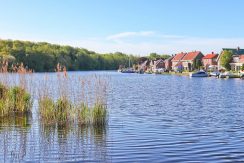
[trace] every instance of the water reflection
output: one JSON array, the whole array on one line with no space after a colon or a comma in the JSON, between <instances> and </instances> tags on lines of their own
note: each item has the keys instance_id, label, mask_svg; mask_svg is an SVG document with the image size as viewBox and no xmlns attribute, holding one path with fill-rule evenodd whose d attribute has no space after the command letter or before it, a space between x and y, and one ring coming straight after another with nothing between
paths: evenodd
<instances>
[{"instance_id":1,"label":"water reflection","mask_svg":"<svg viewBox=\"0 0 244 163\"><path fill-rule=\"evenodd\" d=\"M0 140L1 138L0 144L1 148L0 157L3 162L17 162L21 160L23 160L26 155L27 151L28 136L28 131L30 130L31 126L30 124L32 119L30 115L20 115L22 116L5 117L1 117L0 120Z\"/></svg>"},{"instance_id":2,"label":"water reflection","mask_svg":"<svg viewBox=\"0 0 244 163\"><path fill-rule=\"evenodd\" d=\"M107 139L107 126L78 126L78 125L74 127L69 125L47 125L41 124L40 129L41 141L40 139L41 150L42 156L40 156L43 160L60 161L81 161L110 162L108 156L108 151L106 143Z\"/></svg>"}]
</instances>

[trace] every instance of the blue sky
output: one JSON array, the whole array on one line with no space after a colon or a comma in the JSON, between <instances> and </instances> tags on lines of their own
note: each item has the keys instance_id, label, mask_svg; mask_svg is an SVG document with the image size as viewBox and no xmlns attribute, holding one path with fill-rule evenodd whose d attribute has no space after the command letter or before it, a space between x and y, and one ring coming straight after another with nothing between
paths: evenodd
<instances>
[{"instance_id":1,"label":"blue sky","mask_svg":"<svg viewBox=\"0 0 244 163\"><path fill-rule=\"evenodd\" d=\"M102 53L119 51L129 53L145 55L151 52L163 53L167 53L171 54L183 51L202 50L205 54L214 51L219 53L222 47L235 47L239 46L244 48L244 13L242 9L244 5L244 0L65 0L0 0L0 38L5 39L15 39L37 41L44 41L61 44L66 44L78 47L82 47Z\"/></svg>"}]
</instances>

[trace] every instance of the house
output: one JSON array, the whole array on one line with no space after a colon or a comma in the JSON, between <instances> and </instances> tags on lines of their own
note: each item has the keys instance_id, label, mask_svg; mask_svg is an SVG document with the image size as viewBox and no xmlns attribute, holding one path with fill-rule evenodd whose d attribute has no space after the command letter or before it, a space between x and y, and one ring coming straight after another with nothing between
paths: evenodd
<instances>
[{"instance_id":1,"label":"house","mask_svg":"<svg viewBox=\"0 0 244 163\"><path fill-rule=\"evenodd\" d=\"M210 54L208 54L202 58L202 62L205 69L208 70L217 70L217 62L218 54L216 54L213 52Z\"/></svg>"},{"instance_id":2,"label":"house","mask_svg":"<svg viewBox=\"0 0 244 163\"><path fill-rule=\"evenodd\" d=\"M234 55L231 64L230 62L231 70L234 71L240 71L242 67L244 64L244 54L240 54L242 55Z\"/></svg>"},{"instance_id":3,"label":"house","mask_svg":"<svg viewBox=\"0 0 244 163\"><path fill-rule=\"evenodd\" d=\"M175 57L173 56L169 57L168 59L164 60L165 68L165 70L170 71L172 68L172 59Z\"/></svg>"},{"instance_id":4,"label":"house","mask_svg":"<svg viewBox=\"0 0 244 163\"><path fill-rule=\"evenodd\" d=\"M150 61L146 58L147 59L142 59L139 61L138 70L141 71L145 72L148 68L150 64Z\"/></svg>"},{"instance_id":5,"label":"house","mask_svg":"<svg viewBox=\"0 0 244 163\"><path fill-rule=\"evenodd\" d=\"M181 60L183 68L183 70L190 71L194 70L196 67L197 69L196 64L200 63L201 65L202 58L205 56L199 51L192 51L194 52L190 52L185 55L184 56Z\"/></svg>"},{"instance_id":6,"label":"house","mask_svg":"<svg viewBox=\"0 0 244 163\"><path fill-rule=\"evenodd\" d=\"M219 70L224 69L225 69L225 68L221 66L221 60L220 62L221 55L222 55L224 51L231 51L231 52L233 55L232 70L238 69L238 67L233 66L238 64L233 64L236 63L236 59L239 58L237 57L244 54L244 49L240 49L240 47L236 47L238 48L223 48L221 53L220 54L217 58L217 62L218 68Z\"/></svg>"},{"instance_id":7,"label":"house","mask_svg":"<svg viewBox=\"0 0 244 163\"><path fill-rule=\"evenodd\" d=\"M179 53L174 56L171 61L172 63L172 68L170 68L176 71L182 71L183 69L181 59L182 61L182 58L188 53L184 53L183 52Z\"/></svg>"},{"instance_id":8,"label":"house","mask_svg":"<svg viewBox=\"0 0 244 163\"><path fill-rule=\"evenodd\" d=\"M151 60L150 65L152 73L153 72L155 72L159 69L164 69L165 68L165 64L163 59L158 59L156 60Z\"/></svg>"}]
</instances>

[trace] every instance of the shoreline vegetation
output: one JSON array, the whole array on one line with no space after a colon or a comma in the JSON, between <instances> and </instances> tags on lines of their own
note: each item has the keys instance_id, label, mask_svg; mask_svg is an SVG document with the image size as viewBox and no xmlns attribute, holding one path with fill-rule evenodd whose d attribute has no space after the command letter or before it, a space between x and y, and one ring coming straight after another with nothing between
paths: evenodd
<instances>
[{"instance_id":1,"label":"shoreline vegetation","mask_svg":"<svg viewBox=\"0 0 244 163\"><path fill-rule=\"evenodd\" d=\"M45 42L37 42L14 40L0 40L0 61L7 61L11 65L19 66L19 62L26 66L25 68L32 70L36 72L54 72L57 64L59 64L66 67L67 71L97 70L117 70L122 67L130 67L130 62L132 65L136 65L140 62L141 58L155 59L159 57L166 59L172 56L165 54L160 55L156 53L152 53L148 56L142 57L130 54L120 53L122 52L108 53L102 54L82 48L74 47L66 45L61 45L53 44ZM8 69L12 71L12 66Z\"/></svg>"},{"instance_id":2,"label":"shoreline vegetation","mask_svg":"<svg viewBox=\"0 0 244 163\"><path fill-rule=\"evenodd\" d=\"M7 62L1 63L0 94L0 118L6 118L19 117L28 115L32 115L33 102L35 99L38 103L38 114L41 124L45 125L59 125L63 126L72 125L105 126L108 120L107 101L108 77L103 77L95 75L91 76L69 76L65 67L58 64L56 68L56 76L51 78L47 73L44 78L39 80L40 83L33 83L33 72L24 68L23 64L15 68L16 71L8 71L9 66ZM53 84L53 78L56 78L54 86Z\"/></svg>"},{"instance_id":3,"label":"shoreline vegetation","mask_svg":"<svg viewBox=\"0 0 244 163\"><path fill-rule=\"evenodd\" d=\"M57 77L57 85L58 89L57 93L54 98L52 94L55 90L48 86L48 78L46 78L42 87L43 91L39 93L38 104L39 102L39 108L40 120L46 124L50 124L69 125L73 123L81 125L96 125L94 126L106 125L107 121L108 114L107 109L107 93L108 81L106 77L95 76L81 77L78 78L73 76L69 77L65 67L63 67L58 64L56 69Z\"/></svg>"},{"instance_id":4,"label":"shoreline vegetation","mask_svg":"<svg viewBox=\"0 0 244 163\"><path fill-rule=\"evenodd\" d=\"M0 40L0 61L7 61L11 65L17 65L21 63L27 67L25 68L33 70L36 72L53 72L55 69L58 63L63 66L66 67L67 71L90 70L117 70L121 64L128 67L128 60L130 59L132 63L137 63L139 57L118 52L113 53L101 54L82 48L72 47L72 46L52 44L45 42L35 42L15 40Z\"/></svg>"}]
</instances>

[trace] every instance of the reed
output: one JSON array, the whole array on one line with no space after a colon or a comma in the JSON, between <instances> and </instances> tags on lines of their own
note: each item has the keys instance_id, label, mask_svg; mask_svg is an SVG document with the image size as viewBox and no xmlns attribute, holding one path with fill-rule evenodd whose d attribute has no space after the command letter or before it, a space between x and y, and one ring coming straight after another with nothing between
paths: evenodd
<instances>
[{"instance_id":1,"label":"reed","mask_svg":"<svg viewBox=\"0 0 244 163\"><path fill-rule=\"evenodd\" d=\"M15 116L21 114L27 114L31 113L32 105L32 100L31 95L27 89L28 89L30 85L29 85L31 80L27 79L26 78L26 74L29 74L33 72L24 68L23 64L9 66L8 62L4 61L0 63L0 71L1 75L0 80L0 116L2 117ZM20 75L16 78L12 75L14 73Z\"/></svg>"},{"instance_id":2,"label":"reed","mask_svg":"<svg viewBox=\"0 0 244 163\"><path fill-rule=\"evenodd\" d=\"M58 64L56 69L57 81L55 84L55 87L50 87L50 82L48 77L46 77L39 92L39 99L38 97L39 105L39 110L40 118L44 124L59 125L65 125L73 123L76 123L80 125L105 125L107 121L107 98L106 100L108 82L107 78L94 75L95 76L71 76L66 72L66 68L61 66Z\"/></svg>"},{"instance_id":3,"label":"reed","mask_svg":"<svg viewBox=\"0 0 244 163\"><path fill-rule=\"evenodd\" d=\"M31 96L30 94L26 92L26 90L17 86L11 87L10 88L2 84L0 84L0 115L1 117L15 115L20 114L24 114L31 113L32 103Z\"/></svg>"}]
</instances>

